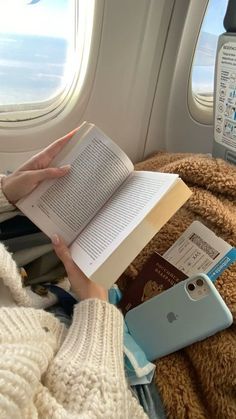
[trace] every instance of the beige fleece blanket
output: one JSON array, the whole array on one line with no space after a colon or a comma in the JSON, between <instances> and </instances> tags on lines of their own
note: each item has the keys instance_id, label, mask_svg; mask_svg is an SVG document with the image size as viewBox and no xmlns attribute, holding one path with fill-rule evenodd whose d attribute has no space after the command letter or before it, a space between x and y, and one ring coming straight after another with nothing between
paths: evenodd
<instances>
[{"instance_id":1,"label":"beige fleece blanket","mask_svg":"<svg viewBox=\"0 0 236 419\"><path fill-rule=\"evenodd\" d=\"M215 284L234 316L234 325L228 329L171 355L164 357L156 362L157 369L155 379L162 396L168 418L175 419L197 419L208 418L231 419L236 418L236 264L232 264L218 279ZM162 229L143 250L125 272L126 280L118 284L124 289L128 281L134 280L138 272L150 253L157 250L162 255L194 220L199 220L230 244L236 247L236 167L221 160L201 155L185 154L170 154L160 152L145 161L138 163L135 169L177 173L189 185L193 193L188 201Z\"/></svg>"}]
</instances>

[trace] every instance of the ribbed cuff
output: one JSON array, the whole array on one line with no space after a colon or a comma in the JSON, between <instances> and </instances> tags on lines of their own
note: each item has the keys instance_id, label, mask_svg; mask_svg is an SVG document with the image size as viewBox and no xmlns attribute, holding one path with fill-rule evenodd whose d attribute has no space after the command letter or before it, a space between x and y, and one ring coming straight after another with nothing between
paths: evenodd
<instances>
[{"instance_id":1,"label":"ribbed cuff","mask_svg":"<svg viewBox=\"0 0 236 419\"><path fill-rule=\"evenodd\" d=\"M64 361L69 363L72 358L74 362L89 364L91 362L95 368L109 368L111 374L119 374L124 370L123 363L123 317L116 307L104 301L97 299L88 299L77 304L74 309L73 322L60 352L60 356Z\"/></svg>"},{"instance_id":2,"label":"ribbed cuff","mask_svg":"<svg viewBox=\"0 0 236 419\"><path fill-rule=\"evenodd\" d=\"M14 210L16 208L11 204L10 204L3 192L2 189L2 179L7 176L3 175L0 175L0 212L5 212Z\"/></svg>"}]
</instances>

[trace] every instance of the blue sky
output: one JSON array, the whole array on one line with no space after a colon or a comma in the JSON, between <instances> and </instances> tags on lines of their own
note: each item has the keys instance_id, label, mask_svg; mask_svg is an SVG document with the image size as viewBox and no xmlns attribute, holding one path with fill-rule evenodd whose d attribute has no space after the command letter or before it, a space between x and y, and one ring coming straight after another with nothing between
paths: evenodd
<instances>
[{"instance_id":1,"label":"blue sky","mask_svg":"<svg viewBox=\"0 0 236 419\"><path fill-rule=\"evenodd\" d=\"M23 33L52 36L67 37L68 31L71 26L67 23L72 18L71 11L73 7L74 1L70 0L41 0L34 4L30 4L31 0L5 0L1 2L0 25L0 31L6 33Z\"/></svg>"},{"instance_id":2,"label":"blue sky","mask_svg":"<svg viewBox=\"0 0 236 419\"><path fill-rule=\"evenodd\" d=\"M204 21L203 30L214 34L218 34L224 32L225 30L223 26L223 18L224 18L228 2L228 0L210 0L209 3L207 12L206 17Z\"/></svg>"}]
</instances>

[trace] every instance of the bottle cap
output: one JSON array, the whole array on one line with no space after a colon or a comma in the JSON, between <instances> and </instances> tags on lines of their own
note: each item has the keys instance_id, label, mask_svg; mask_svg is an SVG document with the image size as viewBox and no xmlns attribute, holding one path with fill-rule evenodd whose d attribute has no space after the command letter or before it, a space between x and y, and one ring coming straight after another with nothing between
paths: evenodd
<instances>
[{"instance_id":1,"label":"bottle cap","mask_svg":"<svg viewBox=\"0 0 236 419\"><path fill-rule=\"evenodd\" d=\"M229 0L226 12L224 19L224 28L225 28L227 32L236 32L236 0Z\"/></svg>"}]
</instances>

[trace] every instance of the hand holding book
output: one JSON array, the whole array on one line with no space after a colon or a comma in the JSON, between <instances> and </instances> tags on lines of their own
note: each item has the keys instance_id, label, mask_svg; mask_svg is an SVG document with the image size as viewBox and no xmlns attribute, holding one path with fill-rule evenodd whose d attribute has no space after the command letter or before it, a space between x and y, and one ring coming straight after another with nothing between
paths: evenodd
<instances>
[{"instance_id":1,"label":"hand holding book","mask_svg":"<svg viewBox=\"0 0 236 419\"><path fill-rule=\"evenodd\" d=\"M76 264L74 262L72 258L69 250L61 238L54 234L52 240L55 252L64 265L69 280L73 291L79 299L79 300L83 300L91 298L95 298L106 301L108 300L108 293L101 285L97 284L86 277Z\"/></svg>"},{"instance_id":2,"label":"hand holding book","mask_svg":"<svg viewBox=\"0 0 236 419\"><path fill-rule=\"evenodd\" d=\"M87 277L109 288L114 283L129 264L149 241L189 197L191 193L187 186L174 174L135 171L132 163L126 154L108 137L100 130L92 124L84 122L55 158L49 163L52 168L71 165L71 169L67 175L58 179L44 181L26 197L17 202L17 207L51 238L55 234L59 235L69 247L74 261Z\"/></svg>"},{"instance_id":3,"label":"hand holding book","mask_svg":"<svg viewBox=\"0 0 236 419\"><path fill-rule=\"evenodd\" d=\"M11 174L2 178L2 190L9 202L14 204L19 200L23 198L35 189L42 181L52 179L60 178L69 172L70 166L66 165L61 167L49 167L52 161L55 157L69 141L74 134L76 129L65 136L55 141L48 147L36 155Z\"/></svg>"},{"instance_id":4,"label":"hand holding book","mask_svg":"<svg viewBox=\"0 0 236 419\"><path fill-rule=\"evenodd\" d=\"M68 142L77 130L75 130L58 140L57 140L48 147L28 161L18 169L10 175L3 178L2 185L2 189L8 200L13 204L28 194L40 183L45 180L60 178L68 173L70 169L69 165L58 167L48 167L52 160L62 149ZM62 239L55 235L52 238L55 252L64 265L73 290L80 300L83 300L89 298L97 298L107 301L107 292L103 287L89 280L72 260L69 249L66 246Z\"/></svg>"}]
</instances>

